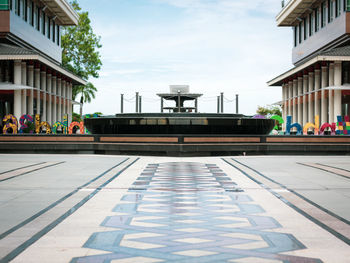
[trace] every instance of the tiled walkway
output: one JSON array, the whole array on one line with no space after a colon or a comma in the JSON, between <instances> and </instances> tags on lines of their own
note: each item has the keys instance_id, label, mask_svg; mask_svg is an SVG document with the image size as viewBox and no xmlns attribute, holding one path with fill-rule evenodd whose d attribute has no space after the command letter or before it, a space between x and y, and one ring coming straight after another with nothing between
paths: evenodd
<instances>
[{"instance_id":1,"label":"tiled walkway","mask_svg":"<svg viewBox=\"0 0 350 263\"><path fill-rule=\"evenodd\" d=\"M344 223L344 233L338 233L339 229L328 229L322 226L321 207L314 207L315 211L321 210L319 219L317 214L310 216L306 206L295 198L292 204L287 194L294 194L286 188L261 183L262 178L248 167L229 158L187 158L189 159L143 157L126 159L117 167L110 171L110 177L100 184L80 188L81 197L76 199L73 211L22 251L17 247L11 253L15 253L14 262L114 262L235 262L239 263L280 262L348 262L350 251L346 232L349 225L346 219L336 215L334 223ZM82 205L80 200L88 197Z\"/></svg>"}]
</instances>

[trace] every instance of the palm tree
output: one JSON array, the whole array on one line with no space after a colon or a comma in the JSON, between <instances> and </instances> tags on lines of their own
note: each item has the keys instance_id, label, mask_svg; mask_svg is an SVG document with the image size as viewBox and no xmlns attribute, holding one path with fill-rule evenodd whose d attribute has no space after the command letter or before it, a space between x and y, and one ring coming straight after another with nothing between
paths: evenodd
<instances>
[{"instance_id":1,"label":"palm tree","mask_svg":"<svg viewBox=\"0 0 350 263\"><path fill-rule=\"evenodd\" d=\"M81 96L80 101L81 105L80 110L80 114L82 117L82 112L83 104L86 103L90 103L92 99L96 98L95 97L95 92L96 94L97 90L92 83L88 82L87 85L83 85L74 87L73 92L73 99L74 101L79 94Z\"/></svg>"}]
</instances>

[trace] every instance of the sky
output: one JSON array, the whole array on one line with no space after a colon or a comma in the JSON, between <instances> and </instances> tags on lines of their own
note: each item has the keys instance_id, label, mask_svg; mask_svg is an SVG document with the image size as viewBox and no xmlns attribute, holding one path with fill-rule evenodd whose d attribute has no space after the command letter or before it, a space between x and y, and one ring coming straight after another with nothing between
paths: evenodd
<instances>
[{"instance_id":1,"label":"sky","mask_svg":"<svg viewBox=\"0 0 350 263\"><path fill-rule=\"evenodd\" d=\"M84 104L84 113L101 112L106 115L120 113L120 93L124 94L124 112L135 112L135 92L139 92L142 97L142 112L160 112L160 100L156 93L167 93L170 85L189 85L191 93L202 93L203 97L199 99L199 112L217 112L216 100L222 91L225 97L224 110L227 114L235 112L235 94L239 94L239 112L248 115L255 114L257 107L269 105L281 100L281 87L267 87L266 82L291 68L292 30L288 28L278 28L274 19L281 9L281 1L277 0L107 0L78 0L83 10L88 11L94 33L102 38L100 52L103 65L98 79L89 79L99 90L91 104ZM168 102L167 106L173 105Z\"/></svg>"}]
</instances>

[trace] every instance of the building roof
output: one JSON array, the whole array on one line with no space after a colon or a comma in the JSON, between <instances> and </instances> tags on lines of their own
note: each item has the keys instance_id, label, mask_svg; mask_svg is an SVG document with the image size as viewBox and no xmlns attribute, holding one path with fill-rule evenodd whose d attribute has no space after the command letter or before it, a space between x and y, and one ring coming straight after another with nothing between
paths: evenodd
<instances>
[{"instance_id":1,"label":"building roof","mask_svg":"<svg viewBox=\"0 0 350 263\"><path fill-rule=\"evenodd\" d=\"M177 100L179 95L183 100L193 100L197 98L202 96L204 94L187 93L178 93L180 94L174 93L166 93L162 94L158 94L156 95L167 100Z\"/></svg>"},{"instance_id":2,"label":"building roof","mask_svg":"<svg viewBox=\"0 0 350 263\"><path fill-rule=\"evenodd\" d=\"M350 46L343 46L345 47L340 47L332 49L327 51L323 51L315 54L301 64L296 66L293 68L285 72L271 80L266 83L270 86L282 86L284 80L309 67L319 62L338 61L350 61Z\"/></svg>"},{"instance_id":3,"label":"building roof","mask_svg":"<svg viewBox=\"0 0 350 263\"><path fill-rule=\"evenodd\" d=\"M35 51L20 47L12 45L1 43L0 44L0 55L30 55L37 54Z\"/></svg>"},{"instance_id":4,"label":"building roof","mask_svg":"<svg viewBox=\"0 0 350 263\"><path fill-rule=\"evenodd\" d=\"M306 12L310 12L309 10L316 1L317 0L289 0L285 5L278 15L276 17L277 25L280 26L293 26L298 19L299 18Z\"/></svg>"},{"instance_id":5,"label":"building roof","mask_svg":"<svg viewBox=\"0 0 350 263\"><path fill-rule=\"evenodd\" d=\"M48 8L53 14L55 14L60 21L62 25L66 26L73 25L77 25L78 23L79 17L78 15L69 3L65 0L41 0Z\"/></svg>"},{"instance_id":6,"label":"building roof","mask_svg":"<svg viewBox=\"0 0 350 263\"><path fill-rule=\"evenodd\" d=\"M7 44L1 43L0 44L0 60L35 60L40 62L44 64L48 67L53 69L69 78L72 79L74 84L82 85L86 85L87 83L86 81L77 76L71 72L65 69L61 66L57 64L46 58L37 52L33 50L30 50L25 48Z\"/></svg>"}]
</instances>

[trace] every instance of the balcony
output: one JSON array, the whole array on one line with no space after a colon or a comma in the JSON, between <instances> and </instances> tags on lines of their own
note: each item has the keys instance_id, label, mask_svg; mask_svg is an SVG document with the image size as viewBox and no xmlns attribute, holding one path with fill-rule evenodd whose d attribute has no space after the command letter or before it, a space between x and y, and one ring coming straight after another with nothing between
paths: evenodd
<instances>
[{"instance_id":1,"label":"balcony","mask_svg":"<svg viewBox=\"0 0 350 263\"><path fill-rule=\"evenodd\" d=\"M316 0L286 0L288 1L284 1L284 5L282 4L283 8L277 16L276 19L278 27L279 26L293 26L296 22L298 17L302 16L305 12L309 12L309 8L311 8L314 3L318 1Z\"/></svg>"}]
</instances>

